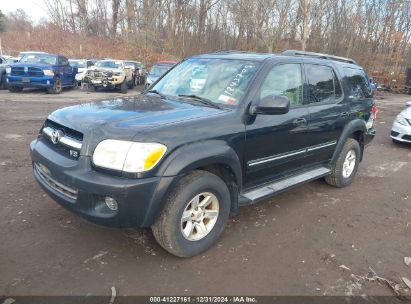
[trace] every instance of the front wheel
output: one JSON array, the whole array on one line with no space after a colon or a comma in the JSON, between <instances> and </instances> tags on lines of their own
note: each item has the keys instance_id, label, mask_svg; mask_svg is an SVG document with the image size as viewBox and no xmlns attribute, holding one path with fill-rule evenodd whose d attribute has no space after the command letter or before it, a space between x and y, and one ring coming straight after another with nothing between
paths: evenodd
<instances>
[{"instance_id":1,"label":"front wheel","mask_svg":"<svg viewBox=\"0 0 411 304\"><path fill-rule=\"evenodd\" d=\"M229 191L225 183L217 176L205 171L194 171L181 179L169 196L163 211L152 227L153 234L158 243L166 250L172 254L181 257L191 257L199 254L205 251L215 243L221 234L229 215L230 207L230 196Z\"/></svg>"},{"instance_id":2,"label":"front wheel","mask_svg":"<svg viewBox=\"0 0 411 304\"><path fill-rule=\"evenodd\" d=\"M324 179L329 184L333 186L342 188L347 186L351 184L355 176L358 169L360 158L361 152L359 142L352 138L348 138L337 160L332 167L331 174Z\"/></svg>"},{"instance_id":3,"label":"front wheel","mask_svg":"<svg viewBox=\"0 0 411 304\"><path fill-rule=\"evenodd\" d=\"M53 94L60 94L62 92L63 88L62 83L60 78L56 78L52 87L48 89L47 90L48 93Z\"/></svg>"},{"instance_id":4,"label":"front wheel","mask_svg":"<svg viewBox=\"0 0 411 304\"><path fill-rule=\"evenodd\" d=\"M6 74L3 74L1 77L0 89L7 89L7 78Z\"/></svg>"},{"instance_id":5,"label":"front wheel","mask_svg":"<svg viewBox=\"0 0 411 304\"><path fill-rule=\"evenodd\" d=\"M22 92L23 88L21 87L12 86L8 86L9 91L14 93L21 92Z\"/></svg>"},{"instance_id":6,"label":"front wheel","mask_svg":"<svg viewBox=\"0 0 411 304\"><path fill-rule=\"evenodd\" d=\"M127 82L125 79L124 82L120 85L120 89L121 93L126 94L128 90L128 87Z\"/></svg>"}]
</instances>

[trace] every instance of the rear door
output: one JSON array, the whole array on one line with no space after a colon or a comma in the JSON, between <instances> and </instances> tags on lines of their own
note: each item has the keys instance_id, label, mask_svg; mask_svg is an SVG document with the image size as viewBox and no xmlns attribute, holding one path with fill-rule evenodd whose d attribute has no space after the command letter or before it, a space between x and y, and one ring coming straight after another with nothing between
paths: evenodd
<instances>
[{"instance_id":1,"label":"rear door","mask_svg":"<svg viewBox=\"0 0 411 304\"><path fill-rule=\"evenodd\" d=\"M309 105L310 127L309 125L310 137L310 144L307 148L307 163L323 163L330 160L336 147L337 142L348 120L349 114L349 108L347 104L344 100L341 83L333 67L326 65L304 63L305 77L305 94L304 98Z\"/></svg>"},{"instance_id":2,"label":"rear door","mask_svg":"<svg viewBox=\"0 0 411 304\"><path fill-rule=\"evenodd\" d=\"M73 82L73 69L70 65L68 59L62 56L59 56L59 68L61 76L61 80L64 86L71 85Z\"/></svg>"},{"instance_id":3,"label":"rear door","mask_svg":"<svg viewBox=\"0 0 411 304\"><path fill-rule=\"evenodd\" d=\"M244 184L245 188L256 186L262 183L283 177L290 174L294 171L300 170L304 165L305 149L309 142L308 135L309 114L308 107L303 104L303 79L302 66L299 62L293 63L279 64L271 66L256 94L255 99L260 100L264 97L271 95L284 96L289 98L291 105L289 113L279 115L267 115L259 114L252 117L251 121L246 124L246 138L245 169Z\"/></svg>"}]
</instances>

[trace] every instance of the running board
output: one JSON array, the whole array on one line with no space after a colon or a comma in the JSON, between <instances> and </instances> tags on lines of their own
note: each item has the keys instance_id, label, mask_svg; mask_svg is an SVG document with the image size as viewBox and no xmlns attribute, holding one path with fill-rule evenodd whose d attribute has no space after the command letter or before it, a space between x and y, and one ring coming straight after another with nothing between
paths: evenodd
<instances>
[{"instance_id":1,"label":"running board","mask_svg":"<svg viewBox=\"0 0 411 304\"><path fill-rule=\"evenodd\" d=\"M255 203L260 200L274 195L296 186L319 178L327 175L332 171L328 168L324 167L320 167L282 180L280 180L272 183L266 184L258 188L255 188L246 192L244 192L240 195L239 204L242 205L246 205Z\"/></svg>"}]
</instances>

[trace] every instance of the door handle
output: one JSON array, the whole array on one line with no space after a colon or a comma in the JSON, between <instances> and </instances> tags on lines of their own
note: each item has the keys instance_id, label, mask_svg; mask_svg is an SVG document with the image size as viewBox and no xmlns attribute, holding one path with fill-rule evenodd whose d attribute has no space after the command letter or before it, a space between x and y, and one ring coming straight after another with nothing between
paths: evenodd
<instances>
[{"instance_id":1,"label":"door handle","mask_svg":"<svg viewBox=\"0 0 411 304\"><path fill-rule=\"evenodd\" d=\"M299 119L295 119L293 122L294 126L306 126L307 124L307 120L304 118L297 118Z\"/></svg>"},{"instance_id":2,"label":"door handle","mask_svg":"<svg viewBox=\"0 0 411 304\"><path fill-rule=\"evenodd\" d=\"M345 118L349 117L349 112L343 112L339 115L343 118Z\"/></svg>"}]
</instances>

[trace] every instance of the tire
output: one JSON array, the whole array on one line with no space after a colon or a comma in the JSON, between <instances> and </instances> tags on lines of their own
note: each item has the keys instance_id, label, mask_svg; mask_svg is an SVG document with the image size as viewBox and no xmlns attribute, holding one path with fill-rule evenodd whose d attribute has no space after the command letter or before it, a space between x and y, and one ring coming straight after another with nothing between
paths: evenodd
<instances>
[{"instance_id":1,"label":"tire","mask_svg":"<svg viewBox=\"0 0 411 304\"><path fill-rule=\"evenodd\" d=\"M134 87L134 79L133 79L127 82L127 88L129 89L133 89Z\"/></svg>"},{"instance_id":2,"label":"tire","mask_svg":"<svg viewBox=\"0 0 411 304\"><path fill-rule=\"evenodd\" d=\"M62 84L61 79L57 77L54 81L53 87L47 89L47 92L50 94L60 94L62 92L63 88Z\"/></svg>"},{"instance_id":3,"label":"tire","mask_svg":"<svg viewBox=\"0 0 411 304\"><path fill-rule=\"evenodd\" d=\"M0 89L7 89L7 78L6 74L3 74L1 77Z\"/></svg>"},{"instance_id":4,"label":"tire","mask_svg":"<svg viewBox=\"0 0 411 304\"><path fill-rule=\"evenodd\" d=\"M126 94L128 90L128 87L127 82L125 79L124 82L120 85L120 89L121 93Z\"/></svg>"},{"instance_id":5,"label":"tire","mask_svg":"<svg viewBox=\"0 0 411 304\"><path fill-rule=\"evenodd\" d=\"M22 92L23 88L21 87L12 86L8 86L9 91L14 93L21 92Z\"/></svg>"},{"instance_id":6,"label":"tire","mask_svg":"<svg viewBox=\"0 0 411 304\"><path fill-rule=\"evenodd\" d=\"M199 254L210 248L219 239L229 215L230 209L230 193L225 183L217 176L206 171L197 170L183 177L177 184L168 197L164 208L154 224L151 228L154 236L158 243L166 250L170 253L179 257L191 257ZM204 213L201 212L201 208L196 211L192 202L197 197L199 197L200 205L207 197L210 203L206 205L210 218L206 217L202 219ZM188 221L183 221L183 213L190 214L190 210L198 213L196 215L192 214ZM203 227L205 233L202 233L197 227ZM197 216L197 220L193 220L193 216ZM211 217L212 211L214 211L213 217Z\"/></svg>"},{"instance_id":7,"label":"tire","mask_svg":"<svg viewBox=\"0 0 411 304\"><path fill-rule=\"evenodd\" d=\"M330 176L325 177L325 181L329 184L336 187L342 188L350 185L353 181L355 176L358 169L361 152L359 142L352 138L348 138L343 148L338 157L337 161L333 164ZM351 157L353 152L355 156L354 160ZM347 159L351 158L351 162ZM348 170L344 170L345 167ZM350 156L347 154L351 153Z\"/></svg>"},{"instance_id":8,"label":"tire","mask_svg":"<svg viewBox=\"0 0 411 304\"><path fill-rule=\"evenodd\" d=\"M89 92L96 92L96 87L90 83L89 82L87 89Z\"/></svg>"}]
</instances>

